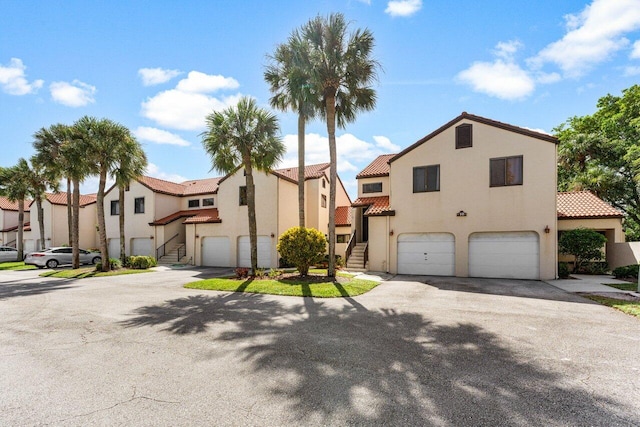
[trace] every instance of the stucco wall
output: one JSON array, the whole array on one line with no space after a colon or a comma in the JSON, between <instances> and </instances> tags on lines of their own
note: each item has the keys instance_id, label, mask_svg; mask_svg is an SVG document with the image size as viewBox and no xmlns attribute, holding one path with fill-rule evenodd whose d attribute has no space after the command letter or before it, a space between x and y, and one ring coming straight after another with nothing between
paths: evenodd
<instances>
[{"instance_id":1,"label":"stucco wall","mask_svg":"<svg viewBox=\"0 0 640 427\"><path fill-rule=\"evenodd\" d=\"M607 259L610 269L614 269L621 266L625 266L640 263L640 242L624 242L620 243L607 243Z\"/></svg>"},{"instance_id":2,"label":"stucco wall","mask_svg":"<svg viewBox=\"0 0 640 427\"><path fill-rule=\"evenodd\" d=\"M358 197L369 197L388 196L390 191L390 186L389 176L383 176L385 177L366 178L362 178L358 179ZM364 193L362 190L364 184L376 183L381 181L382 185L382 192Z\"/></svg>"},{"instance_id":3,"label":"stucco wall","mask_svg":"<svg viewBox=\"0 0 640 427\"><path fill-rule=\"evenodd\" d=\"M390 241L389 230L390 217L386 216L384 217L369 217L369 231L368 252L369 256L368 263L368 269L371 271L382 272L386 272L390 271L387 259L390 248L389 243Z\"/></svg>"},{"instance_id":4,"label":"stucco wall","mask_svg":"<svg viewBox=\"0 0 640 427\"><path fill-rule=\"evenodd\" d=\"M585 228L592 229L596 231L603 232L608 242L603 246L603 250L605 257L611 268L611 262L616 263L615 254L609 254L610 245L617 243L624 242L625 238L622 226L622 218L599 218L597 219L557 219L558 231L563 231L572 230L578 228ZM564 262L574 262L574 256L558 253L558 260ZM624 253L623 249L617 253Z\"/></svg>"},{"instance_id":5,"label":"stucco wall","mask_svg":"<svg viewBox=\"0 0 640 427\"><path fill-rule=\"evenodd\" d=\"M420 232L446 232L454 234L456 241L456 276L468 277L468 245L469 235L475 232L510 231L532 231L538 233L540 240L540 279L553 279L556 274L556 145L552 143L483 124L464 119L390 164L391 204L397 215L390 218L390 227L395 232L390 242L390 253L389 266L392 273L397 272L397 236L403 233ZM490 188L490 158L523 155L523 185ZM413 193L413 167L440 164L440 192ZM455 126L470 122L473 126L473 146L469 148L455 149ZM369 231L370 241L379 237L376 233ZM455 215L460 211L466 212L467 216L461 217ZM551 233L544 233L544 227L550 227Z\"/></svg>"},{"instance_id":6,"label":"stucco wall","mask_svg":"<svg viewBox=\"0 0 640 427\"><path fill-rule=\"evenodd\" d=\"M202 209L218 207L217 199L217 195L212 193L208 194L204 194L196 195L181 197L180 200L180 208L177 210L187 210ZM210 198L214 199L214 205L204 206L203 203L203 199L208 199ZM190 200L199 200L199 206L197 207L190 208L188 204Z\"/></svg>"}]
</instances>

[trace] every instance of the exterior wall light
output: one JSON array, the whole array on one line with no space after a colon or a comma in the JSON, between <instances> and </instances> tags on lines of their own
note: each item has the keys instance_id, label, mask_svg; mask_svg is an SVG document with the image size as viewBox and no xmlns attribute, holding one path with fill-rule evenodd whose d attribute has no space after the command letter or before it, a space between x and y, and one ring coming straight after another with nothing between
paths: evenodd
<instances>
[{"instance_id":1,"label":"exterior wall light","mask_svg":"<svg viewBox=\"0 0 640 427\"><path fill-rule=\"evenodd\" d=\"M545 225L544 231L546 234L550 233L550 229L548 225L546 227Z\"/></svg>"},{"instance_id":2,"label":"exterior wall light","mask_svg":"<svg viewBox=\"0 0 640 427\"><path fill-rule=\"evenodd\" d=\"M456 216L461 217L466 217L467 215L468 214L464 211L463 210L459 211L456 215Z\"/></svg>"},{"instance_id":3,"label":"exterior wall light","mask_svg":"<svg viewBox=\"0 0 640 427\"><path fill-rule=\"evenodd\" d=\"M276 235L272 232L270 235L271 238L274 238L275 236Z\"/></svg>"},{"instance_id":4,"label":"exterior wall light","mask_svg":"<svg viewBox=\"0 0 640 427\"><path fill-rule=\"evenodd\" d=\"M389 235L389 236L393 236L394 235L394 231L392 230L390 230Z\"/></svg>"}]
</instances>

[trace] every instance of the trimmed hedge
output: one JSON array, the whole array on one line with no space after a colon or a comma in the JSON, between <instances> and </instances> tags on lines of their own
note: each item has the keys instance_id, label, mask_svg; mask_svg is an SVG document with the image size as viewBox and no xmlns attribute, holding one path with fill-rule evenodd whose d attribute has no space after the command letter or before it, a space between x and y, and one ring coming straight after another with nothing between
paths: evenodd
<instances>
[{"instance_id":1,"label":"trimmed hedge","mask_svg":"<svg viewBox=\"0 0 640 427\"><path fill-rule=\"evenodd\" d=\"M629 278L638 279L638 271L639 265L629 265L625 266L619 267L613 270L613 275L617 278Z\"/></svg>"},{"instance_id":2,"label":"trimmed hedge","mask_svg":"<svg viewBox=\"0 0 640 427\"><path fill-rule=\"evenodd\" d=\"M131 256L127 258L127 264L129 268L134 269L146 269L157 266L157 262L155 258L150 256Z\"/></svg>"}]
</instances>

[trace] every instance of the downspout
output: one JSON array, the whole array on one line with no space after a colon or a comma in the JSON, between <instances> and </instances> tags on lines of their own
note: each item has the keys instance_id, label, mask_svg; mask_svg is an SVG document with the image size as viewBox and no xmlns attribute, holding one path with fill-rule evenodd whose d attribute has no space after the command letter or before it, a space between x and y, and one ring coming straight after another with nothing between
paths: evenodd
<instances>
[{"instance_id":1,"label":"downspout","mask_svg":"<svg viewBox=\"0 0 640 427\"><path fill-rule=\"evenodd\" d=\"M385 269L387 273L389 273L390 253L390 217L391 216L387 215L386 220L386 246L387 250L386 259L386 264Z\"/></svg>"},{"instance_id":2,"label":"downspout","mask_svg":"<svg viewBox=\"0 0 640 427\"><path fill-rule=\"evenodd\" d=\"M195 236L199 235L197 233L197 223L194 222L194 232L193 237L194 241L193 256L193 260L192 260L194 267L196 264L197 255L196 252L197 242L198 238Z\"/></svg>"}]
</instances>

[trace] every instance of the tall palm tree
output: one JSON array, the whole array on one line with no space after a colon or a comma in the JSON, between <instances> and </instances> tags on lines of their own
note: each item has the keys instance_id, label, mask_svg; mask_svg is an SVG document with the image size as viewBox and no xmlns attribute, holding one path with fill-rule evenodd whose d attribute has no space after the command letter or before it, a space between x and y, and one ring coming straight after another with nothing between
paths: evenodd
<instances>
[{"instance_id":1,"label":"tall palm tree","mask_svg":"<svg viewBox=\"0 0 640 427\"><path fill-rule=\"evenodd\" d=\"M126 258L125 235L125 211L124 206L125 190L131 181L144 174L147 164L147 157L141 145L132 137L125 140L119 147L118 159L116 167L112 172L114 178L119 191L119 221L120 243L120 258L124 266Z\"/></svg>"},{"instance_id":2,"label":"tall palm tree","mask_svg":"<svg viewBox=\"0 0 640 427\"><path fill-rule=\"evenodd\" d=\"M243 96L235 107L230 107L220 112L214 112L206 117L207 130L201 134L203 145L212 160L212 168L225 173L230 173L243 166L245 173L251 258L251 275L255 275L257 267L257 232L253 170L268 172L280 161L285 152L285 147L278 135L279 129L277 117L267 110L257 107L255 100Z\"/></svg>"},{"instance_id":3,"label":"tall palm tree","mask_svg":"<svg viewBox=\"0 0 640 427\"><path fill-rule=\"evenodd\" d=\"M376 92L371 86L377 78L379 63L371 57L374 44L373 34L367 29L348 33L349 25L342 14L336 13L324 18L319 16L311 20L301 28L300 34L309 44L309 57L308 68L312 84L322 97L323 108L320 113L326 122L329 142L330 164L329 242L329 260L328 277L335 277L335 206L337 171L337 162L335 133L336 125L340 128L344 128L346 124L355 121L358 112L372 110L376 105Z\"/></svg>"},{"instance_id":4,"label":"tall palm tree","mask_svg":"<svg viewBox=\"0 0 640 427\"><path fill-rule=\"evenodd\" d=\"M97 174L99 178L99 183L96 198L97 205L98 231L100 242L100 249L102 261L102 271L110 271L110 266L106 233L104 198L107 177L117 169L122 159L126 155L124 146L129 142L135 141L129 130L125 126L107 119L97 119L93 117L84 116L74 123L79 136L87 148L86 154L89 160L91 172Z\"/></svg>"},{"instance_id":5,"label":"tall palm tree","mask_svg":"<svg viewBox=\"0 0 640 427\"><path fill-rule=\"evenodd\" d=\"M18 226L16 244L19 260L24 258L23 238L24 220L24 214L25 200L29 193L28 178L30 171L28 163L25 159L20 158L17 164L12 167L4 168L0 166L0 195L7 197L9 201L18 203Z\"/></svg>"},{"instance_id":6,"label":"tall palm tree","mask_svg":"<svg viewBox=\"0 0 640 427\"><path fill-rule=\"evenodd\" d=\"M305 227L305 177L304 173L305 163L305 132L306 122L314 117L321 106L318 94L310 83L310 78L308 66L309 60L309 46L306 40L302 38L299 31L295 30L291 35L287 43L278 45L273 55L269 56L270 63L266 67L264 78L269 85L272 96L270 100L271 107L284 111L291 110L298 114L298 195L299 215L299 227Z\"/></svg>"},{"instance_id":7,"label":"tall palm tree","mask_svg":"<svg viewBox=\"0 0 640 427\"><path fill-rule=\"evenodd\" d=\"M27 163L28 172L25 178L27 181L29 195L35 202L39 227L40 243L38 250L43 250L46 248L44 220L44 212L42 202L48 189L57 192L59 185L59 176L57 170L49 170L37 162L35 156L31 160L31 168Z\"/></svg>"}]
</instances>

